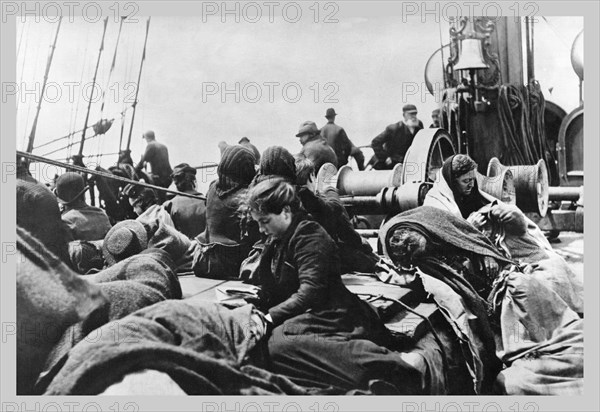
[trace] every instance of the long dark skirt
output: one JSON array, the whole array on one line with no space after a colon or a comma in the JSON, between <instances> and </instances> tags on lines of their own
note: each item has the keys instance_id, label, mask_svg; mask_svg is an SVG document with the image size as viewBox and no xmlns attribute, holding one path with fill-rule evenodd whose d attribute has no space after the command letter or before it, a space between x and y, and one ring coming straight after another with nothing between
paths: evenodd
<instances>
[{"instance_id":1,"label":"long dark skirt","mask_svg":"<svg viewBox=\"0 0 600 412\"><path fill-rule=\"evenodd\" d=\"M353 295L356 299L353 305L340 308L309 312L287 320L281 325L275 328L268 342L269 355L273 372L285 375L297 383L309 387L330 387L346 390L360 389L367 390L371 380L382 380L397 385L402 382L402 393L421 393L422 371L402 360L398 353L385 348L392 344L391 335L370 307Z\"/></svg>"}]
</instances>

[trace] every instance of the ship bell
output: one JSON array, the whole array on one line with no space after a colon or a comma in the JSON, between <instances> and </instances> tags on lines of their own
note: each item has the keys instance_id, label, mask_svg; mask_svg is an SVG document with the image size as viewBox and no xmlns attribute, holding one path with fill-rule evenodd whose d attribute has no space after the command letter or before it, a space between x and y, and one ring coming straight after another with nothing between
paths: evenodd
<instances>
[{"instance_id":1,"label":"ship bell","mask_svg":"<svg viewBox=\"0 0 600 412\"><path fill-rule=\"evenodd\" d=\"M466 38L461 41L461 47L458 62L454 67L454 70L484 69L490 67L484 62L481 40L474 38Z\"/></svg>"}]
</instances>

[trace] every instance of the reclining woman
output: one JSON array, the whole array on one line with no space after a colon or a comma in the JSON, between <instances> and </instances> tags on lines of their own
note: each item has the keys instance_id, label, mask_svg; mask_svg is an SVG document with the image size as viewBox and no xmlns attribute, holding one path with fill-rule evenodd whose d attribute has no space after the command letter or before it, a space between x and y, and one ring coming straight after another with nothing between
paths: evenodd
<instances>
[{"instance_id":1,"label":"reclining woman","mask_svg":"<svg viewBox=\"0 0 600 412\"><path fill-rule=\"evenodd\" d=\"M371 379L383 379L395 385L404 393L417 393L422 379L419 370L402 360L400 355L385 348L391 342L389 333L374 311L343 285L340 273L340 261L335 243L319 224L311 220L302 208L294 187L280 178L266 180L249 189L246 202L253 219L257 221L261 232L268 236L258 267L258 278L263 291L258 307L265 311L273 329L268 345L273 372L282 374L305 386L341 388L347 390L358 388L365 389Z\"/></svg>"}]
</instances>

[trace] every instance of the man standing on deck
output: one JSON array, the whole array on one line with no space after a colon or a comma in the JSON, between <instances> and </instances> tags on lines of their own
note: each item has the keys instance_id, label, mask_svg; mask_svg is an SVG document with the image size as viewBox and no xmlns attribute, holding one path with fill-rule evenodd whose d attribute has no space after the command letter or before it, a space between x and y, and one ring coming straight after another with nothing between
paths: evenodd
<instances>
[{"instance_id":1,"label":"man standing on deck","mask_svg":"<svg viewBox=\"0 0 600 412\"><path fill-rule=\"evenodd\" d=\"M440 118L440 109L436 109L432 111L432 124L428 127L431 128L439 128L441 127Z\"/></svg>"},{"instance_id":2,"label":"man standing on deck","mask_svg":"<svg viewBox=\"0 0 600 412\"><path fill-rule=\"evenodd\" d=\"M149 130L142 135L147 144L145 152L134 170L139 173L142 170L146 163L149 163L151 167L151 175L156 185L166 188L169 187L172 181L171 175L172 171L169 160L168 150L166 146L156 141L154 131Z\"/></svg>"},{"instance_id":3,"label":"man standing on deck","mask_svg":"<svg viewBox=\"0 0 600 412\"><path fill-rule=\"evenodd\" d=\"M380 134L372 140L371 146L374 152L374 156L369 163L373 168L378 170L391 169L398 163L403 163L405 155L413 140L418 131L424 128L423 123L417 119L417 109L413 104L408 104L403 107L403 121L398 122L390 125Z\"/></svg>"},{"instance_id":4,"label":"man standing on deck","mask_svg":"<svg viewBox=\"0 0 600 412\"><path fill-rule=\"evenodd\" d=\"M326 109L325 117L329 122L321 128L320 133L327 141L328 144L333 148L337 158L337 166L340 167L348 163L348 157L351 156L355 158L359 170L364 170L364 156L361 150L352 143L348 137L344 129L338 125L334 123L337 114L333 108Z\"/></svg>"},{"instance_id":5,"label":"man standing on deck","mask_svg":"<svg viewBox=\"0 0 600 412\"><path fill-rule=\"evenodd\" d=\"M321 134L315 123L311 121L306 121L301 124L298 132L296 135L302 145L302 149L298 156L310 159L313 163L315 167L315 173L317 173L321 166L326 163L331 163L337 167L337 157L332 147L330 147L325 139Z\"/></svg>"}]
</instances>

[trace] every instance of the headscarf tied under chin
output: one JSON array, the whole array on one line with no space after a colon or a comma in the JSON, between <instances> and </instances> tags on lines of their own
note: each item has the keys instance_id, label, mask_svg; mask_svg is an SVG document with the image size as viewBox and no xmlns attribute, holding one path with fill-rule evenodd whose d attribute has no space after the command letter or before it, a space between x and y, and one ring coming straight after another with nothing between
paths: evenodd
<instances>
[{"instance_id":1,"label":"headscarf tied under chin","mask_svg":"<svg viewBox=\"0 0 600 412\"><path fill-rule=\"evenodd\" d=\"M472 190L469 195L463 196L458 190L456 186L455 179L461 176L463 173L457 175L455 170L453 170L453 162L456 156L454 155L444 161L442 168L442 175L445 180L452 191L454 199L460 210L462 217L466 219L472 213L491 202L481 194L478 187L477 180L475 179Z\"/></svg>"},{"instance_id":2,"label":"headscarf tied under chin","mask_svg":"<svg viewBox=\"0 0 600 412\"><path fill-rule=\"evenodd\" d=\"M251 151L239 145L229 146L223 151L220 162L217 169L218 179L216 187L216 193L221 199L228 195L248 186L252 180L255 174L254 163L254 156Z\"/></svg>"}]
</instances>

